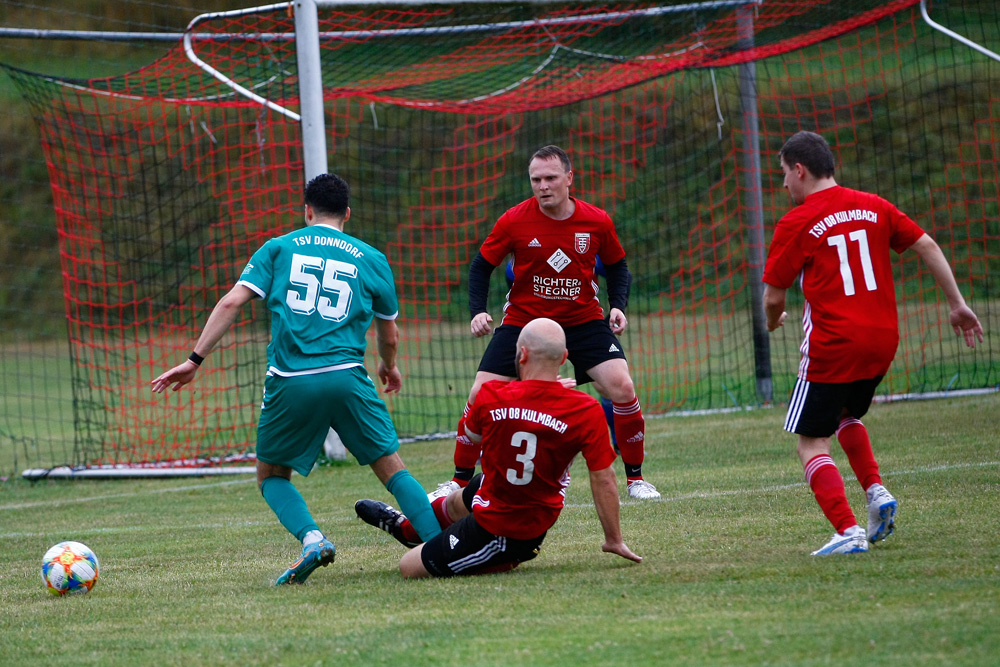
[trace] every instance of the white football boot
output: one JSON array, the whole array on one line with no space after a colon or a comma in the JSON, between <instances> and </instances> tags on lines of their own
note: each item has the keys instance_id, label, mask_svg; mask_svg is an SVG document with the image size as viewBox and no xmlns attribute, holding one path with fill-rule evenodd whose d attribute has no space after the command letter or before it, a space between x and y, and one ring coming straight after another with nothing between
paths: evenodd
<instances>
[{"instance_id":1,"label":"white football boot","mask_svg":"<svg viewBox=\"0 0 1000 667\"><path fill-rule=\"evenodd\" d=\"M644 480L635 480L627 483L627 490L629 497L644 500L657 499L662 496L655 487L650 483Z\"/></svg>"},{"instance_id":2,"label":"white football boot","mask_svg":"<svg viewBox=\"0 0 1000 667\"><path fill-rule=\"evenodd\" d=\"M868 551L868 543L866 533L861 527L856 525L846 530L844 534L835 533L828 543L818 550L811 553L814 556L822 556L840 554L862 553Z\"/></svg>"},{"instance_id":3,"label":"white football boot","mask_svg":"<svg viewBox=\"0 0 1000 667\"><path fill-rule=\"evenodd\" d=\"M436 490L427 494L428 501L432 502L438 498L448 496L453 491L462 488L458 483L453 480L449 480L449 481L439 484Z\"/></svg>"},{"instance_id":4,"label":"white football boot","mask_svg":"<svg viewBox=\"0 0 1000 667\"><path fill-rule=\"evenodd\" d=\"M873 543L885 539L894 532L894 520L898 507L898 501L880 484L873 484L867 491L868 525L867 530L867 539Z\"/></svg>"}]
</instances>

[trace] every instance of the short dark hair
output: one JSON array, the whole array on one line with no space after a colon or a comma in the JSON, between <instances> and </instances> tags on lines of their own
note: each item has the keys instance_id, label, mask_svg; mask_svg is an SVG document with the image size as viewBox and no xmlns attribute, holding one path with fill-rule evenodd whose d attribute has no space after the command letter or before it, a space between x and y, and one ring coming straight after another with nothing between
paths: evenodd
<instances>
[{"instance_id":1,"label":"short dark hair","mask_svg":"<svg viewBox=\"0 0 1000 667\"><path fill-rule=\"evenodd\" d=\"M309 181L305 188L304 195L304 203L312 207L317 214L341 217L345 215L349 204L350 188L346 181L338 175L332 174L321 174Z\"/></svg>"},{"instance_id":2,"label":"short dark hair","mask_svg":"<svg viewBox=\"0 0 1000 667\"><path fill-rule=\"evenodd\" d=\"M529 161L529 166L531 161L536 159L547 160L554 158L558 158L567 173L572 170L570 158L564 150L557 146L553 145L548 145L538 150L534 153Z\"/></svg>"},{"instance_id":3,"label":"short dark hair","mask_svg":"<svg viewBox=\"0 0 1000 667\"><path fill-rule=\"evenodd\" d=\"M817 178L834 177L835 162L833 153L828 143L820 134L801 130L788 139L779 153L779 159L783 159L787 165L791 167L798 163L803 165Z\"/></svg>"}]
</instances>

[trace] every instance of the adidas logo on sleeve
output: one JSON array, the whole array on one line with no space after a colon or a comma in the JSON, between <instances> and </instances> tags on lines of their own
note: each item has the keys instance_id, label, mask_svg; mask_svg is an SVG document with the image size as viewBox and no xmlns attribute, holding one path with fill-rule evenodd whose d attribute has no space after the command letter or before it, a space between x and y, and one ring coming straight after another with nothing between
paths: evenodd
<instances>
[{"instance_id":1,"label":"adidas logo on sleeve","mask_svg":"<svg viewBox=\"0 0 1000 667\"><path fill-rule=\"evenodd\" d=\"M534 238L529 242L528 247L541 247L541 245L537 238Z\"/></svg>"}]
</instances>

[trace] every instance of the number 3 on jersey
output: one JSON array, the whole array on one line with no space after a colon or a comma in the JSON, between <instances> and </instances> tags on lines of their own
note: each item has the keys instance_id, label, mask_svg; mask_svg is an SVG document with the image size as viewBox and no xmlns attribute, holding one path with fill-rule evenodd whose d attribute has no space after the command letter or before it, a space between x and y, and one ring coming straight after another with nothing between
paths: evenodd
<instances>
[{"instance_id":1,"label":"number 3 on jersey","mask_svg":"<svg viewBox=\"0 0 1000 667\"><path fill-rule=\"evenodd\" d=\"M857 243L866 288L869 292L877 290L877 286L868 244L867 233L863 228L850 233L847 238ZM853 274L849 262L847 241L844 235L840 234L827 238L827 244L837 249L840 265L840 270L846 296L852 296L856 293Z\"/></svg>"},{"instance_id":2,"label":"number 3 on jersey","mask_svg":"<svg viewBox=\"0 0 1000 667\"><path fill-rule=\"evenodd\" d=\"M523 445L524 451L516 455L516 460L523 465L520 472L511 467L506 470L506 480L513 485L520 486L527 485L533 479L534 467L533 458L535 457L537 445L537 436L531 432L518 431L513 434L510 446L520 449Z\"/></svg>"},{"instance_id":3,"label":"number 3 on jersey","mask_svg":"<svg viewBox=\"0 0 1000 667\"><path fill-rule=\"evenodd\" d=\"M306 315L317 312L325 319L336 322L343 320L349 312L353 294L351 285L340 278L345 277L356 278L358 273L356 265L336 260L297 254L293 254L289 280L294 285L305 287L305 296L300 295L297 290L291 289L287 291L286 302L293 312ZM308 269L322 270L322 281ZM328 293L337 297L335 301L320 292Z\"/></svg>"}]
</instances>

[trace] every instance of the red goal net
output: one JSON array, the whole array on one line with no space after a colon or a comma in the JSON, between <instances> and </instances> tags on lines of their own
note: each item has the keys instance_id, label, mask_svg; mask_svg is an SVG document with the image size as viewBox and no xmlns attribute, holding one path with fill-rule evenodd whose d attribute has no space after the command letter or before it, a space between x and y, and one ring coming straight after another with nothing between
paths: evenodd
<instances>
[{"instance_id":1,"label":"red goal net","mask_svg":"<svg viewBox=\"0 0 1000 667\"><path fill-rule=\"evenodd\" d=\"M917 1L769 0L763 3L474 5L320 10L320 33L329 165L353 185L350 232L386 251L395 273L401 304L403 393L388 400L401 437L453 431L485 343L468 335L467 266L499 214L531 194L525 173L529 155L546 143L563 145L574 161L575 195L610 211L635 275L624 342L646 413L744 407L760 403L751 296L760 246L749 232L757 200L766 236L790 206L775 156L783 141L798 129L821 132L838 158L838 182L888 197L937 239L954 265L961 289L990 332L998 326L996 272L1000 266L1000 64L931 29L921 19ZM291 112L299 110L293 18L285 7L200 22L191 33L191 52L212 71L193 64L182 43L140 71L109 79L67 80L10 70L37 116L55 200L72 370L74 462L90 464L200 460L251 452L264 375L269 317L259 303L247 308L190 388L166 397L150 394L149 380L185 358L214 304L233 285L248 258L265 240L301 226L303 160L298 122L235 91L229 81ZM883 395L994 387L999 383L994 333L977 352L964 351L948 325L942 295L915 256L898 259L902 343ZM774 401L784 403L794 381L801 333L793 324L771 336L769 355ZM934 15L1000 48L1000 25L988 2L949 2ZM759 119L760 191L747 182L747 99ZM498 270L491 289L490 311L498 318L506 287ZM801 294L791 291L790 322L801 314ZM52 464L38 449L31 463ZM753 90L739 89L750 70Z\"/></svg>"}]
</instances>

